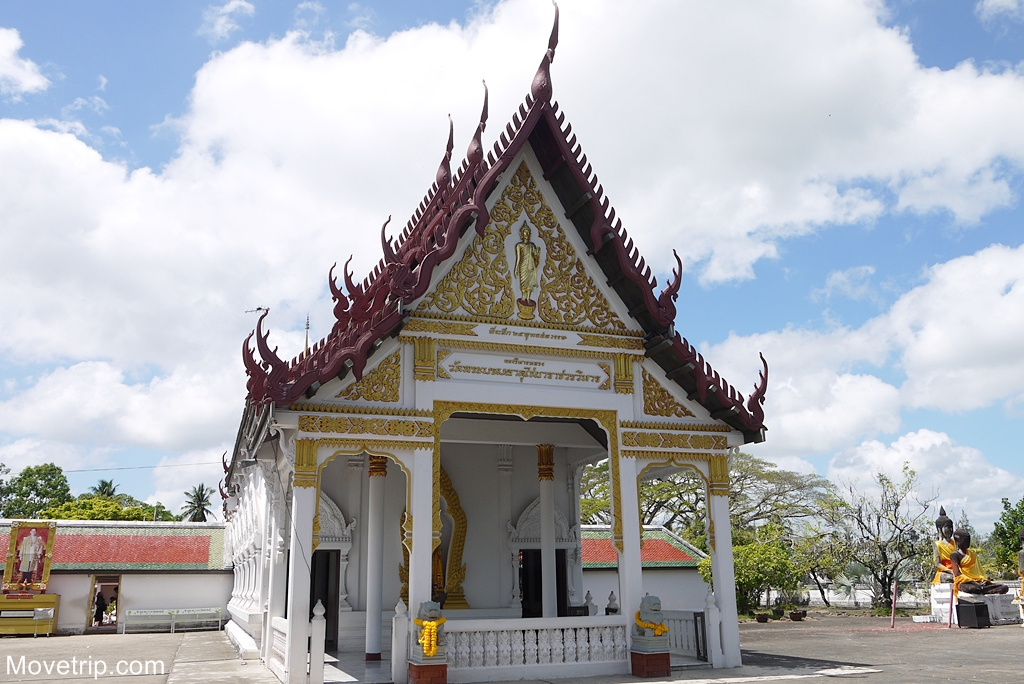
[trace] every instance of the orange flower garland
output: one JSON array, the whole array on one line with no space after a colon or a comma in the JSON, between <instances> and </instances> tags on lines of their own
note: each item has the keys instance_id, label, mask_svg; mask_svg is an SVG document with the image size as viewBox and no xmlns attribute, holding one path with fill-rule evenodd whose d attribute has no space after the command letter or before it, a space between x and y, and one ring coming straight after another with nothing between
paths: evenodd
<instances>
[{"instance_id":1,"label":"orange flower garland","mask_svg":"<svg viewBox=\"0 0 1024 684\"><path fill-rule=\"evenodd\" d=\"M432 657L437 653L438 639L438 626L446 622L446 618L442 617L435 621L428 620L414 619L414 624L422 627L418 643L422 646L425 657Z\"/></svg>"},{"instance_id":2,"label":"orange flower garland","mask_svg":"<svg viewBox=\"0 0 1024 684\"><path fill-rule=\"evenodd\" d=\"M642 621L640 617L640 611L637 611L635 615L635 621L638 626L644 629L652 629L655 636L661 636L669 631L668 626L664 623L658 624Z\"/></svg>"}]
</instances>

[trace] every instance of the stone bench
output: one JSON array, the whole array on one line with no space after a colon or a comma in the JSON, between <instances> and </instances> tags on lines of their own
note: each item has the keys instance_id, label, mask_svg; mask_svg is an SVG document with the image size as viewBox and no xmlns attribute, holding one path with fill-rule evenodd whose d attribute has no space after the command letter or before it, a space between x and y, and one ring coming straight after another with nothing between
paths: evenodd
<instances>
[{"instance_id":1,"label":"stone bench","mask_svg":"<svg viewBox=\"0 0 1024 684\"><path fill-rule=\"evenodd\" d=\"M147 626L151 629L141 631L155 631L153 627L169 627L170 632L194 629L211 629L215 623L219 632L223 625L223 612L221 608L192 608L188 609L150 609L126 610L119 619L122 634L127 634L129 624L140 626Z\"/></svg>"}]
</instances>

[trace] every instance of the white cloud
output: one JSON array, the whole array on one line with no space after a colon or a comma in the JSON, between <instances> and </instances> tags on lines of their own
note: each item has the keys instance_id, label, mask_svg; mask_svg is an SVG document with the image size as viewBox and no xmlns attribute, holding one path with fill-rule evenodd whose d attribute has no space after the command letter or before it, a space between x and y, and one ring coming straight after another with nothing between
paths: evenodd
<instances>
[{"instance_id":1,"label":"white cloud","mask_svg":"<svg viewBox=\"0 0 1024 684\"><path fill-rule=\"evenodd\" d=\"M46 463L53 463L66 470L106 466L111 463L107 450L103 448L87 448L71 443L32 437L19 439L0 446L0 463L7 467L15 475L28 466Z\"/></svg>"},{"instance_id":2,"label":"white cloud","mask_svg":"<svg viewBox=\"0 0 1024 684\"><path fill-rule=\"evenodd\" d=\"M878 297L870 281L876 270L873 266L865 265L830 272L826 279L824 287L813 291L811 296L814 301L829 300L835 293L855 300L869 299L877 301Z\"/></svg>"},{"instance_id":3,"label":"white cloud","mask_svg":"<svg viewBox=\"0 0 1024 684\"><path fill-rule=\"evenodd\" d=\"M62 114L65 118L69 118L75 113L84 109L100 114L111 109L104 99L98 96L93 96L88 98L78 97L70 104L62 108Z\"/></svg>"},{"instance_id":4,"label":"white cloud","mask_svg":"<svg viewBox=\"0 0 1024 684\"><path fill-rule=\"evenodd\" d=\"M212 44L227 38L242 27L236 21L241 16L253 16L256 8L246 0L229 0L224 5L207 7L203 14L203 23L198 30L198 34L206 36Z\"/></svg>"},{"instance_id":5,"label":"white cloud","mask_svg":"<svg viewBox=\"0 0 1024 684\"><path fill-rule=\"evenodd\" d=\"M161 127L181 136L180 150L163 170L134 169L102 159L79 122L0 121L0 215L4 216L4 249L0 251L0 350L11 363L47 364L50 369L3 404L3 428L14 439L97 440L192 452L233 437L245 384L238 348L254 321L247 308L271 306L272 341L286 358L302 349L301 323L309 310L317 337L332 326L325 278L331 264L355 253L354 270L362 277L380 255L376 228L392 213L396 230L428 188L443 150L449 111L456 121L457 152L464 150L479 113L482 77L491 87L491 142L525 94L546 41L553 10L547 0L508 0L478 14L468 26L430 24L381 38L358 30L339 48L299 32L215 54L197 74L187 113ZM552 73L555 93L625 224L655 268L667 270L670 246L686 245L687 268L701 268L706 281L749 277L757 260L775 255L780 238L816 231L822 225L869 221L888 211L943 211L965 224L1014 199L1010 188L1024 161L1024 78L1012 71L988 73L967 62L950 71L921 68L906 34L879 21L880 3L864 0L763 5L579 2L562 2L561 40ZM764 348L772 365L768 440L796 456L832 450L899 429L899 408L947 399L951 409L1024 390L1001 333L957 296L939 311L932 295L951 273L938 266L913 296L927 307L896 306L864 327L819 333L792 330L725 341L708 355L729 379L756 378L755 348ZM992 358L960 358L929 333L955 325L959 315L998 353ZM207 36L227 37L254 8L236 0L211 9ZM897 355L908 377L901 389L863 370ZM968 367L1001 377L988 390L951 375ZM1014 332L1016 289L1008 298L985 291L986 302L1003 304ZM25 66L19 92L46 87L45 78ZM5 30L0 59L21 49L17 33ZM967 288L999 287L995 276Z\"/></svg>"},{"instance_id":6,"label":"white cloud","mask_svg":"<svg viewBox=\"0 0 1024 684\"><path fill-rule=\"evenodd\" d=\"M991 21L999 18L1024 19L1024 0L978 0L975 6L975 13L984 21Z\"/></svg>"},{"instance_id":7,"label":"white cloud","mask_svg":"<svg viewBox=\"0 0 1024 684\"><path fill-rule=\"evenodd\" d=\"M980 451L971 447L958 445L945 433L924 429L905 434L887 445L879 441L866 441L835 456L830 462L827 475L833 481L854 484L861 492L871 492L876 488L871 478L876 473L880 472L900 481L903 464L907 463L920 476L921 498L928 498L937 493L939 497L936 503L944 506L952 517L960 510L968 511L974 524L981 531L988 530L1001 513L1000 498L1006 497L1016 501L1024 487L1024 478L989 463Z\"/></svg>"},{"instance_id":8,"label":"white cloud","mask_svg":"<svg viewBox=\"0 0 1024 684\"><path fill-rule=\"evenodd\" d=\"M18 30L0 27L0 94L18 100L22 94L43 91L49 86L49 80L42 75L38 66L31 60L19 57L18 53L23 46Z\"/></svg>"},{"instance_id":9,"label":"white cloud","mask_svg":"<svg viewBox=\"0 0 1024 684\"><path fill-rule=\"evenodd\" d=\"M221 458L224 451L231 448L231 444L223 444L210 448L187 452L175 457L166 457L161 460L153 475L155 492L145 500L151 505L159 502L174 514L179 514L186 499L186 492L201 483L215 490L211 498L211 509L216 519L222 519L221 499L217 486L224 474L221 464Z\"/></svg>"}]
</instances>

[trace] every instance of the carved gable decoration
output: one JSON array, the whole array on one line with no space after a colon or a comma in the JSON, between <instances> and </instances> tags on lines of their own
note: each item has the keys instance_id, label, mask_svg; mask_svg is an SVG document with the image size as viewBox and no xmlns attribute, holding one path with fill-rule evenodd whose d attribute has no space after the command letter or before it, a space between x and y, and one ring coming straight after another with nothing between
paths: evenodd
<instances>
[{"instance_id":1,"label":"carved gable decoration","mask_svg":"<svg viewBox=\"0 0 1024 684\"><path fill-rule=\"evenodd\" d=\"M643 381L644 407L645 413L650 416L671 417L676 418L693 417L694 415L687 407L679 403L672 394L659 383L657 379L644 368L642 373Z\"/></svg>"},{"instance_id":2,"label":"carved gable decoration","mask_svg":"<svg viewBox=\"0 0 1024 684\"><path fill-rule=\"evenodd\" d=\"M320 544L330 543L351 544L352 540L352 534L357 522L354 517L348 524L339 508L331 498L320 491L319 504L319 540Z\"/></svg>"},{"instance_id":3,"label":"carved gable decoration","mask_svg":"<svg viewBox=\"0 0 1024 684\"><path fill-rule=\"evenodd\" d=\"M526 508L520 516L515 527L509 526L510 538L509 536L510 545L514 547L525 544L539 543L541 535L541 523L539 503L538 497ZM554 510L555 516L555 543L569 543L574 544L576 540L576 529L570 526L564 514L556 504Z\"/></svg>"},{"instance_id":4,"label":"carved gable decoration","mask_svg":"<svg viewBox=\"0 0 1024 684\"><path fill-rule=\"evenodd\" d=\"M337 398L352 400L360 400L378 402L397 402L400 398L399 394L401 370L399 349L380 363L376 368L367 374L360 380L345 388L338 394Z\"/></svg>"},{"instance_id":5,"label":"carved gable decoration","mask_svg":"<svg viewBox=\"0 0 1024 684\"><path fill-rule=\"evenodd\" d=\"M509 263L524 224L531 230L532 238L543 243L537 277L540 292L535 293L537 319L554 327L588 327L623 331L627 328L611 308L607 298L597 287L542 194L525 161L520 165L490 213L491 220L482 236L476 235L461 259L419 306L420 311L430 310L487 319L512 320L519 309L519 318L528 318L516 304L524 295L519 290L519 282Z\"/></svg>"}]
</instances>

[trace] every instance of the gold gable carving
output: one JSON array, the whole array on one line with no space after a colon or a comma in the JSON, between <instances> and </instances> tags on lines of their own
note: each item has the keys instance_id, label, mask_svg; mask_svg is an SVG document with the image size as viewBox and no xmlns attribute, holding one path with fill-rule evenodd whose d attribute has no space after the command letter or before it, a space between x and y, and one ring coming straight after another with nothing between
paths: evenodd
<instances>
[{"instance_id":1,"label":"gold gable carving","mask_svg":"<svg viewBox=\"0 0 1024 684\"><path fill-rule=\"evenodd\" d=\"M336 397L349 400L360 400L380 402L399 402L400 374L400 349L383 361L373 370L358 381L341 391Z\"/></svg>"},{"instance_id":2,"label":"gold gable carving","mask_svg":"<svg viewBox=\"0 0 1024 684\"><path fill-rule=\"evenodd\" d=\"M461 259L419 306L418 311L435 310L450 314L460 309L482 319L510 320L515 313L513 279L505 251L506 240L517 224L525 219L536 229L545 247L537 298L537 313L542 322L557 328L590 325L597 329L627 330L591 277L541 193L525 161L519 167L490 213L491 220L482 237L477 235Z\"/></svg>"},{"instance_id":3,"label":"gold gable carving","mask_svg":"<svg viewBox=\"0 0 1024 684\"><path fill-rule=\"evenodd\" d=\"M644 410L647 415L654 416L681 418L686 417L694 417L693 413L687 408L678 402L673 395L660 384L657 379L643 368L643 380Z\"/></svg>"}]
</instances>

